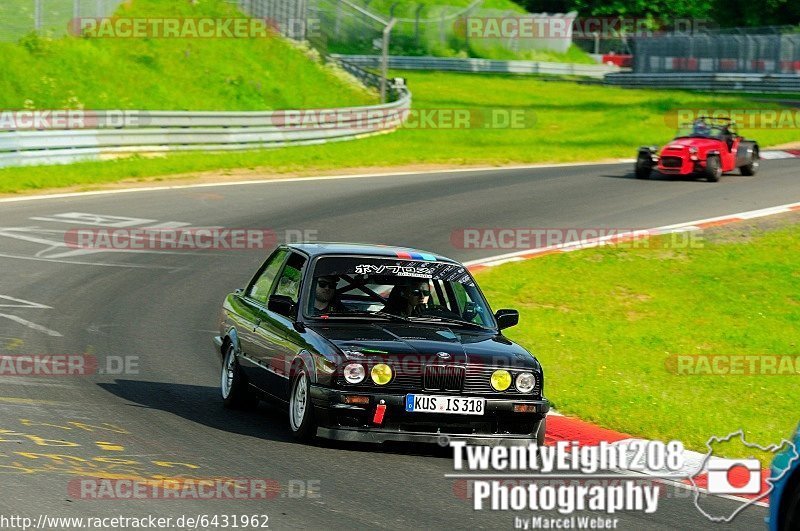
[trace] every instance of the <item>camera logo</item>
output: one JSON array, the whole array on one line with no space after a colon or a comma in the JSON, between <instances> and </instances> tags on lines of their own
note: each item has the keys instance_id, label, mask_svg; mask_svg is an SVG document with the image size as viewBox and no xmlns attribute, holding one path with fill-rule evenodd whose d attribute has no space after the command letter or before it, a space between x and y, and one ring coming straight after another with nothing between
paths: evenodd
<instances>
[{"instance_id":1,"label":"camera logo","mask_svg":"<svg viewBox=\"0 0 800 531\"><path fill-rule=\"evenodd\" d=\"M740 459L736 460L726 460L726 462L708 462L708 480L707 489L710 494L725 494L729 495L742 494L759 494L761 487L761 463L756 459Z\"/></svg>"},{"instance_id":2,"label":"camera logo","mask_svg":"<svg viewBox=\"0 0 800 531\"><path fill-rule=\"evenodd\" d=\"M688 478L694 490L694 505L707 518L713 522L722 523L729 523L742 511L749 506L766 499L775 487L775 483L781 480L791 468L792 464L800 458L800 454L792 442L785 439L776 444L762 446L746 441L743 430L738 430L724 437L711 436L706 444L708 451L704 456L696 472ZM745 449L752 449L774 454L786 451L792 456L784 468L772 477L762 477L762 467L759 460L751 457L740 459L726 459L714 455L714 445L720 445L736 439ZM700 502L700 496L702 492L712 495L736 496L742 503L727 515L712 514L703 508ZM700 488L706 479L705 489Z\"/></svg>"}]
</instances>

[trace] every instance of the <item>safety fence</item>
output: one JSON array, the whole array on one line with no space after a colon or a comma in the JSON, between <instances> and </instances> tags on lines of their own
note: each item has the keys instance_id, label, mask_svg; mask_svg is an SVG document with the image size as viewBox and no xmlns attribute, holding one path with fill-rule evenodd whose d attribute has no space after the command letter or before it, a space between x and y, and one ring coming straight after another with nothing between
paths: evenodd
<instances>
[{"instance_id":1,"label":"safety fence","mask_svg":"<svg viewBox=\"0 0 800 531\"><path fill-rule=\"evenodd\" d=\"M411 94L404 85L391 81L389 93L395 100L387 104L323 110L292 110L248 112L118 111L18 111L2 116L0 123L0 167L40 164L56 164L87 160L103 160L136 153L143 154L198 150L223 151L315 144L355 139L370 135L393 131L400 126L411 104ZM371 84L379 81L378 77L362 71L360 78ZM350 72L357 73L360 67L342 64Z\"/></svg>"},{"instance_id":2,"label":"safety fence","mask_svg":"<svg viewBox=\"0 0 800 531\"><path fill-rule=\"evenodd\" d=\"M507 61L467 58L420 57L406 56L390 56L388 60L389 68L401 70L429 70L482 73L541 74L582 76L596 78L603 78L606 74L620 72L620 68L614 65L584 64L526 61ZM365 55L332 55L335 57L365 68L377 68L380 64L381 56Z\"/></svg>"},{"instance_id":3,"label":"safety fence","mask_svg":"<svg viewBox=\"0 0 800 531\"><path fill-rule=\"evenodd\" d=\"M678 73L647 74L629 73L614 73L606 75L604 80L606 84L629 88L665 88L722 92L777 93L800 93L800 75L784 74L741 74L735 73L725 74L687 73Z\"/></svg>"},{"instance_id":4,"label":"safety fence","mask_svg":"<svg viewBox=\"0 0 800 531\"><path fill-rule=\"evenodd\" d=\"M716 73L789 74L800 74L800 33L784 33L777 32L769 34L756 34L752 33L730 34L710 33L690 35L677 34L650 38L642 38L634 40L634 71L639 74L685 72Z\"/></svg>"},{"instance_id":5,"label":"safety fence","mask_svg":"<svg viewBox=\"0 0 800 531\"><path fill-rule=\"evenodd\" d=\"M91 18L110 17L123 0L0 0L0 41L16 41L22 37L33 32L50 35L56 37L66 35L70 29L70 21L83 17Z\"/></svg>"}]
</instances>

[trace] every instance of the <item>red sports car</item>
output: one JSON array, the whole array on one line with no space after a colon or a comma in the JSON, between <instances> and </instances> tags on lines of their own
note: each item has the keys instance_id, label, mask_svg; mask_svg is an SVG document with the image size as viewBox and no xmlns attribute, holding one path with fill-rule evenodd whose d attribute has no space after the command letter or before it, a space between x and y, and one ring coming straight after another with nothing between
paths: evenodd
<instances>
[{"instance_id":1,"label":"red sports car","mask_svg":"<svg viewBox=\"0 0 800 531\"><path fill-rule=\"evenodd\" d=\"M648 179L653 170L665 175L692 175L704 177L711 182L717 182L723 173L739 169L742 175L749 176L755 175L759 166L759 147L755 141L745 139L737 133L735 123L727 118L700 117L690 125L685 125L680 128L676 137L658 153L658 148L645 146L639 149L635 169L636 179Z\"/></svg>"}]
</instances>

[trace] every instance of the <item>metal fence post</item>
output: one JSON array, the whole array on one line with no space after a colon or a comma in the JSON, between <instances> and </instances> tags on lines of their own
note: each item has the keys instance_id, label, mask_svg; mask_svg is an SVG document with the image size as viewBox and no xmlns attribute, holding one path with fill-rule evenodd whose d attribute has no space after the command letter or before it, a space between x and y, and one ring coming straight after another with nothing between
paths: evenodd
<instances>
[{"instance_id":1,"label":"metal fence post","mask_svg":"<svg viewBox=\"0 0 800 531\"><path fill-rule=\"evenodd\" d=\"M388 55L391 32L397 20L393 17L384 28L382 34L382 73L380 82L381 102L386 104L387 98L386 99L388 68Z\"/></svg>"},{"instance_id":2,"label":"metal fence post","mask_svg":"<svg viewBox=\"0 0 800 531\"><path fill-rule=\"evenodd\" d=\"M34 29L37 31L41 30L42 24L42 11L41 0L34 0Z\"/></svg>"}]
</instances>

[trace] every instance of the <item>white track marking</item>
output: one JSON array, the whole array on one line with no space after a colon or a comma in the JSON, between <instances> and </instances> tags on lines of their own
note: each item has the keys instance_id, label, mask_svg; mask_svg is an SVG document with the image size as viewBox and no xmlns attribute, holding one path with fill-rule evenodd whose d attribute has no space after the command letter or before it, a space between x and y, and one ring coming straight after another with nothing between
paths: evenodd
<instances>
[{"instance_id":1,"label":"white track marking","mask_svg":"<svg viewBox=\"0 0 800 531\"><path fill-rule=\"evenodd\" d=\"M0 307L8 307L27 308L48 309L52 309L52 307L38 303L21 299L16 298L6 295L0 295L0 299L3 299L15 302L19 304L8 304L0 303Z\"/></svg>"},{"instance_id":2,"label":"white track marking","mask_svg":"<svg viewBox=\"0 0 800 531\"><path fill-rule=\"evenodd\" d=\"M74 225L79 224L83 226L93 226L122 228L156 222L158 220L107 215L77 212L69 212L49 216L35 217L31 217L32 220L53 222L68 223Z\"/></svg>"},{"instance_id":3,"label":"white track marking","mask_svg":"<svg viewBox=\"0 0 800 531\"><path fill-rule=\"evenodd\" d=\"M50 336L57 337L64 337L59 332L49 329L43 326L24 319L20 317L13 315L8 314L0 313L0 317L3 317L28 327L32 329L46 334Z\"/></svg>"},{"instance_id":4,"label":"white track marking","mask_svg":"<svg viewBox=\"0 0 800 531\"><path fill-rule=\"evenodd\" d=\"M55 259L17 255L4 253L0 253L0 258L5 258L46 262L75 265L83 265L109 267L137 268L142 269L159 269L176 271L182 268L169 266L123 263L110 263Z\"/></svg>"}]
</instances>

